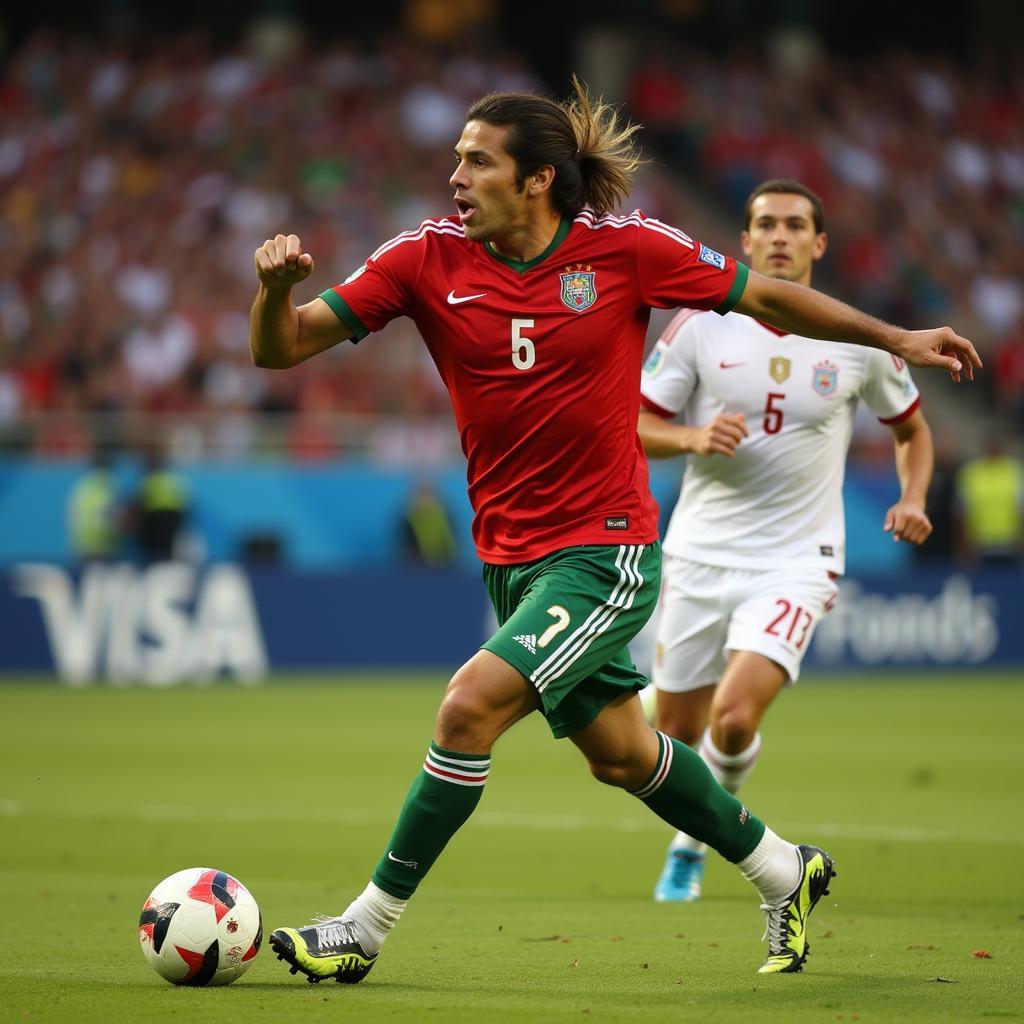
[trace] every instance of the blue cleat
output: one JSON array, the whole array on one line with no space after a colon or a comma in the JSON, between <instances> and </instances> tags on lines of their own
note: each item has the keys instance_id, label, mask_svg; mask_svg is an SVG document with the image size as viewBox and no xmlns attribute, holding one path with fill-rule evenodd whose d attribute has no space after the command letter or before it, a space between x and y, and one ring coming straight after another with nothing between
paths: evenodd
<instances>
[{"instance_id":1,"label":"blue cleat","mask_svg":"<svg viewBox=\"0 0 1024 1024\"><path fill-rule=\"evenodd\" d=\"M676 848L668 851L664 868L658 881L654 893L654 899L658 902L694 902L700 898L706 855L702 852Z\"/></svg>"}]
</instances>

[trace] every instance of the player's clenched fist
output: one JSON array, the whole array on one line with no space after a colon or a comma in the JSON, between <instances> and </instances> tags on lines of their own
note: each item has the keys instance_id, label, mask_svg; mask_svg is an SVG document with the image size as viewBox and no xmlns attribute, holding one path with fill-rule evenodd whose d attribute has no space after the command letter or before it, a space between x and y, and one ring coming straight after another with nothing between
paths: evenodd
<instances>
[{"instance_id":1,"label":"player's clenched fist","mask_svg":"<svg viewBox=\"0 0 1024 1024\"><path fill-rule=\"evenodd\" d=\"M885 532L892 532L894 541L904 540L919 545L923 543L932 532L933 527L923 508L915 503L907 501L900 501L889 509L886 515L884 526Z\"/></svg>"},{"instance_id":2,"label":"player's clenched fist","mask_svg":"<svg viewBox=\"0 0 1024 1024\"><path fill-rule=\"evenodd\" d=\"M710 423L699 429L694 449L697 454L705 456L716 454L734 458L736 446L749 434L743 414L723 414L718 416Z\"/></svg>"},{"instance_id":3,"label":"player's clenched fist","mask_svg":"<svg viewBox=\"0 0 1024 1024\"><path fill-rule=\"evenodd\" d=\"M272 239L267 239L255 252L255 263L257 275L265 288L287 289L304 280L313 270L314 262L310 254L303 252L299 236L278 234Z\"/></svg>"}]
</instances>

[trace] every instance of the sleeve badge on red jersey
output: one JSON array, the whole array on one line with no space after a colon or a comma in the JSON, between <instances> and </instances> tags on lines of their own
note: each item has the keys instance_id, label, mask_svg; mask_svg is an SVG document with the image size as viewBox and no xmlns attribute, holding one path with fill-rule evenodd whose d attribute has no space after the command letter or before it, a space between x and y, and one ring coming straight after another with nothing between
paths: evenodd
<instances>
[{"instance_id":1,"label":"sleeve badge on red jersey","mask_svg":"<svg viewBox=\"0 0 1024 1024\"><path fill-rule=\"evenodd\" d=\"M822 396L828 396L836 392L839 367L826 360L815 365L813 369L813 389Z\"/></svg>"},{"instance_id":2,"label":"sleeve badge on red jersey","mask_svg":"<svg viewBox=\"0 0 1024 1024\"><path fill-rule=\"evenodd\" d=\"M726 262L725 256L701 243L699 251L699 259L704 262L721 270L725 270Z\"/></svg>"},{"instance_id":3,"label":"sleeve badge on red jersey","mask_svg":"<svg viewBox=\"0 0 1024 1024\"><path fill-rule=\"evenodd\" d=\"M583 311L593 305L597 298L595 280L596 274L589 265L578 264L564 268L566 272L559 275L561 284L560 299L567 308L577 312Z\"/></svg>"}]
</instances>

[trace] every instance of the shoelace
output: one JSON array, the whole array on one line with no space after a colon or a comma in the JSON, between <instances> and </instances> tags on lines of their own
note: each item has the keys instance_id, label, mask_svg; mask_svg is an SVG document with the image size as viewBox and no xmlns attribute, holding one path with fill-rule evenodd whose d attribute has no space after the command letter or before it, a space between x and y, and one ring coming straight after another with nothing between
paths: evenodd
<instances>
[{"instance_id":1,"label":"shoelace","mask_svg":"<svg viewBox=\"0 0 1024 1024\"><path fill-rule=\"evenodd\" d=\"M345 944L355 943L356 939L352 921L337 917L332 917L325 915L316 915L313 922L316 928L318 945L322 947L335 947Z\"/></svg>"},{"instance_id":2,"label":"shoelace","mask_svg":"<svg viewBox=\"0 0 1024 1024\"><path fill-rule=\"evenodd\" d=\"M789 898L773 904L763 903L759 907L765 914L765 930L761 939L762 943L767 937L769 954L779 954L784 948L783 936L785 916L784 912L790 904Z\"/></svg>"}]
</instances>

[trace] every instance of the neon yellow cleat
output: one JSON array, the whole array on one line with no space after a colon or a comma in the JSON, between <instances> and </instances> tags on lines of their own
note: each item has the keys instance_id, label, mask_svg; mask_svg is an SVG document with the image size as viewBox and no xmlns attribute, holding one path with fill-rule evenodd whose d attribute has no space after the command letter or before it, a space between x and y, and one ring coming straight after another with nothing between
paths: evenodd
<instances>
[{"instance_id":1,"label":"neon yellow cleat","mask_svg":"<svg viewBox=\"0 0 1024 1024\"><path fill-rule=\"evenodd\" d=\"M802 877L796 889L787 897L773 904L762 904L761 909L766 913L766 933L769 943L769 955L759 967L759 974L790 973L801 971L810 950L806 933L807 918L822 895L828 894L830 879L836 874L832 860L825 851L811 845L801 845L797 848L803 862Z\"/></svg>"},{"instance_id":2,"label":"neon yellow cleat","mask_svg":"<svg viewBox=\"0 0 1024 1024\"><path fill-rule=\"evenodd\" d=\"M332 977L339 983L353 984L362 980L374 965L379 953L367 954L355 935L355 922L342 918L319 917L311 924L299 929L281 928L272 932L267 941L279 958L291 964L291 974L303 972L312 984Z\"/></svg>"}]
</instances>

